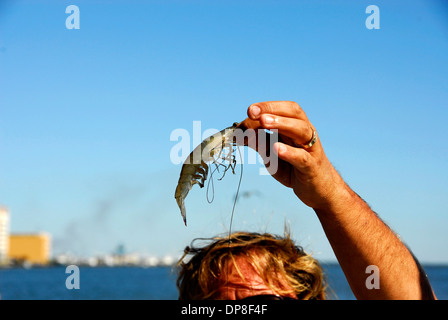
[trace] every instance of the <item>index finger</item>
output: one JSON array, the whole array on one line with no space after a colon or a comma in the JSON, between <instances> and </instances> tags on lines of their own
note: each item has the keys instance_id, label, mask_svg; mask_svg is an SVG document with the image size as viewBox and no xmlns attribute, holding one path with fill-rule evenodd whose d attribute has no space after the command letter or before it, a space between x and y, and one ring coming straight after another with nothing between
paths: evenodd
<instances>
[{"instance_id":1,"label":"index finger","mask_svg":"<svg viewBox=\"0 0 448 320\"><path fill-rule=\"evenodd\" d=\"M247 113L250 119L254 120L258 120L262 114L266 113L280 116L294 118L309 121L305 113L302 109L296 102L290 101L269 101L267 102L263 102L255 103L249 106Z\"/></svg>"}]
</instances>

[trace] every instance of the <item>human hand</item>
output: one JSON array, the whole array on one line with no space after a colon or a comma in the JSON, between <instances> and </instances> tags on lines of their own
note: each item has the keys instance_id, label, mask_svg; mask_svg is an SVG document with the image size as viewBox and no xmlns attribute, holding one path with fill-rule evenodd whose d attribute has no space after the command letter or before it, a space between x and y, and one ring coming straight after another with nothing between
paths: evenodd
<instances>
[{"instance_id":1,"label":"human hand","mask_svg":"<svg viewBox=\"0 0 448 320\"><path fill-rule=\"evenodd\" d=\"M272 101L252 104L247 111L249 117L239 124L239 128L257 130L261 129L278 130L279 140L271 147L278 156L279 160L273 177L286 186L292 188L301 201L315 209L324 209L332 205L346 188L345 184L326 156L316 131L302 109L297 103L289 101ZM254 148L258 151L263 147L270 149L269 145L261 146L257 143ZM311 142L316 137L315 143L310 147L304 146ZM261 156L266 153L262 151Z\"/></svg>"}]
</instances>

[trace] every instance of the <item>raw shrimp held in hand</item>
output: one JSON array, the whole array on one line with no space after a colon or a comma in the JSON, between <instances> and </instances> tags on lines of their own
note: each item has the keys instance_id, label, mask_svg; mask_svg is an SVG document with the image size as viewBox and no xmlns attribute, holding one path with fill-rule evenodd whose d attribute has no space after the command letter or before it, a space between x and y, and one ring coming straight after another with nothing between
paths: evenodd
<instances>
[{"instance_id":1,"label":"raw shrimp held in hand","mask_svg":"<svg viewBox=\"0 0 448 320\"><path fill-rule=\"evenodd\" d=\"M184 162L176 189L175 193L175 197L181 212L185 225L187 225L186 218L185 199L194 184L198 184L202 188L209 172L209 166L207 162L215 163L216 167L223 166L225 171L220 179L224 176L228 169L232 168L233 174L236 162L232 147L236 145L234 138L235 131L238 127L238 123L234 123L231 127L226 128L219 132L203 140L201 144L197 146ZM223 149L230 148L228 153L224 154ZM223 164L227 161L227 165Z\"/></svg>"}]
</instances>

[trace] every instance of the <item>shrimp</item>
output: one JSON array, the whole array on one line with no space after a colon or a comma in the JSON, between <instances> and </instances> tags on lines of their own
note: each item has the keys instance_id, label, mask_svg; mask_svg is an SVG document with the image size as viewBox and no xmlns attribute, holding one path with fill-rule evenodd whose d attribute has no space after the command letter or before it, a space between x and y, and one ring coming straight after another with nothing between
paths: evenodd
<instances>
[{"instance_id":1,"label":"shrimp","mask_svg":"<svg viewBox=\"0 0 448 320\"><path fill-rule=\"evenodd\" d=\"M204 187L204 183L207 178L209 170L209 166L206 162L211 162L218 166L223 166L225 167L223 175L219 180L223 178L228 169L232 167L232 172L235 173L234 171L236 162L235 157L232 153L232 149L227 155L223 155L223 148L228 147L233 148L236 144L233 138L235 131L238 127L238 123L234 123L233 125L203 140L201 144L197 146L185 161L182 167L178 183L175 192L175 198L180 209L185 226L187 226L185 205L184 201L189 192L196 183L202 188ZM220 159L230 162L227 166L217 161Z\"/></svg>"}]
</instances>

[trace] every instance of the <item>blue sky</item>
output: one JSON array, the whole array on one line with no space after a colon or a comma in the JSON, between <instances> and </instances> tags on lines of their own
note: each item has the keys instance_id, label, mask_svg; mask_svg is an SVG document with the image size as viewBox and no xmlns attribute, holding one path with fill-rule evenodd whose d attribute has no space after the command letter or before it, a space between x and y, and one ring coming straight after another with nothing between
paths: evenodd
<instances>
[{"instance_id":1,"label":"blue sky","mask_svg":"<svg viewBox=\"0 0 448 320\"><path fill-rule=\"evenodd\" d=\"M192 132L193 121L201 121L202 129L222 129L245 118L247 106L255 102L271 100L294 100L302 106L317 129L329 158L347 182L402 238L423 262L447 262L448 190L447 150L448 86L448 6L440 1L103 1L6 1L0 7L0 203L11 209L11 232L48 231L53 237L53 253L68 251L84 255L112 252L118 244L124 244L127 250L157 255L178 254L194 237L207 237L228 231L231 210L239 176L228 176L215 184L215 200L211 205L207 202L204 189L194 188L186 199L188 228L184 226L173 195L181 167L170 162L170 150L177 143L169 140L171 132L179 127ZM314 213L271 177L258 175L259 165L245 165L241 191L254 191L254 196L238 200L232 229L281 233L287 222L297 242L323 260L333 260L334 256ZM372 3L380 8L380 30L367 30L365 8ZM67 30L65 8L73 4L80 8L80 30Z\"/></svg>"}]
</instances>

